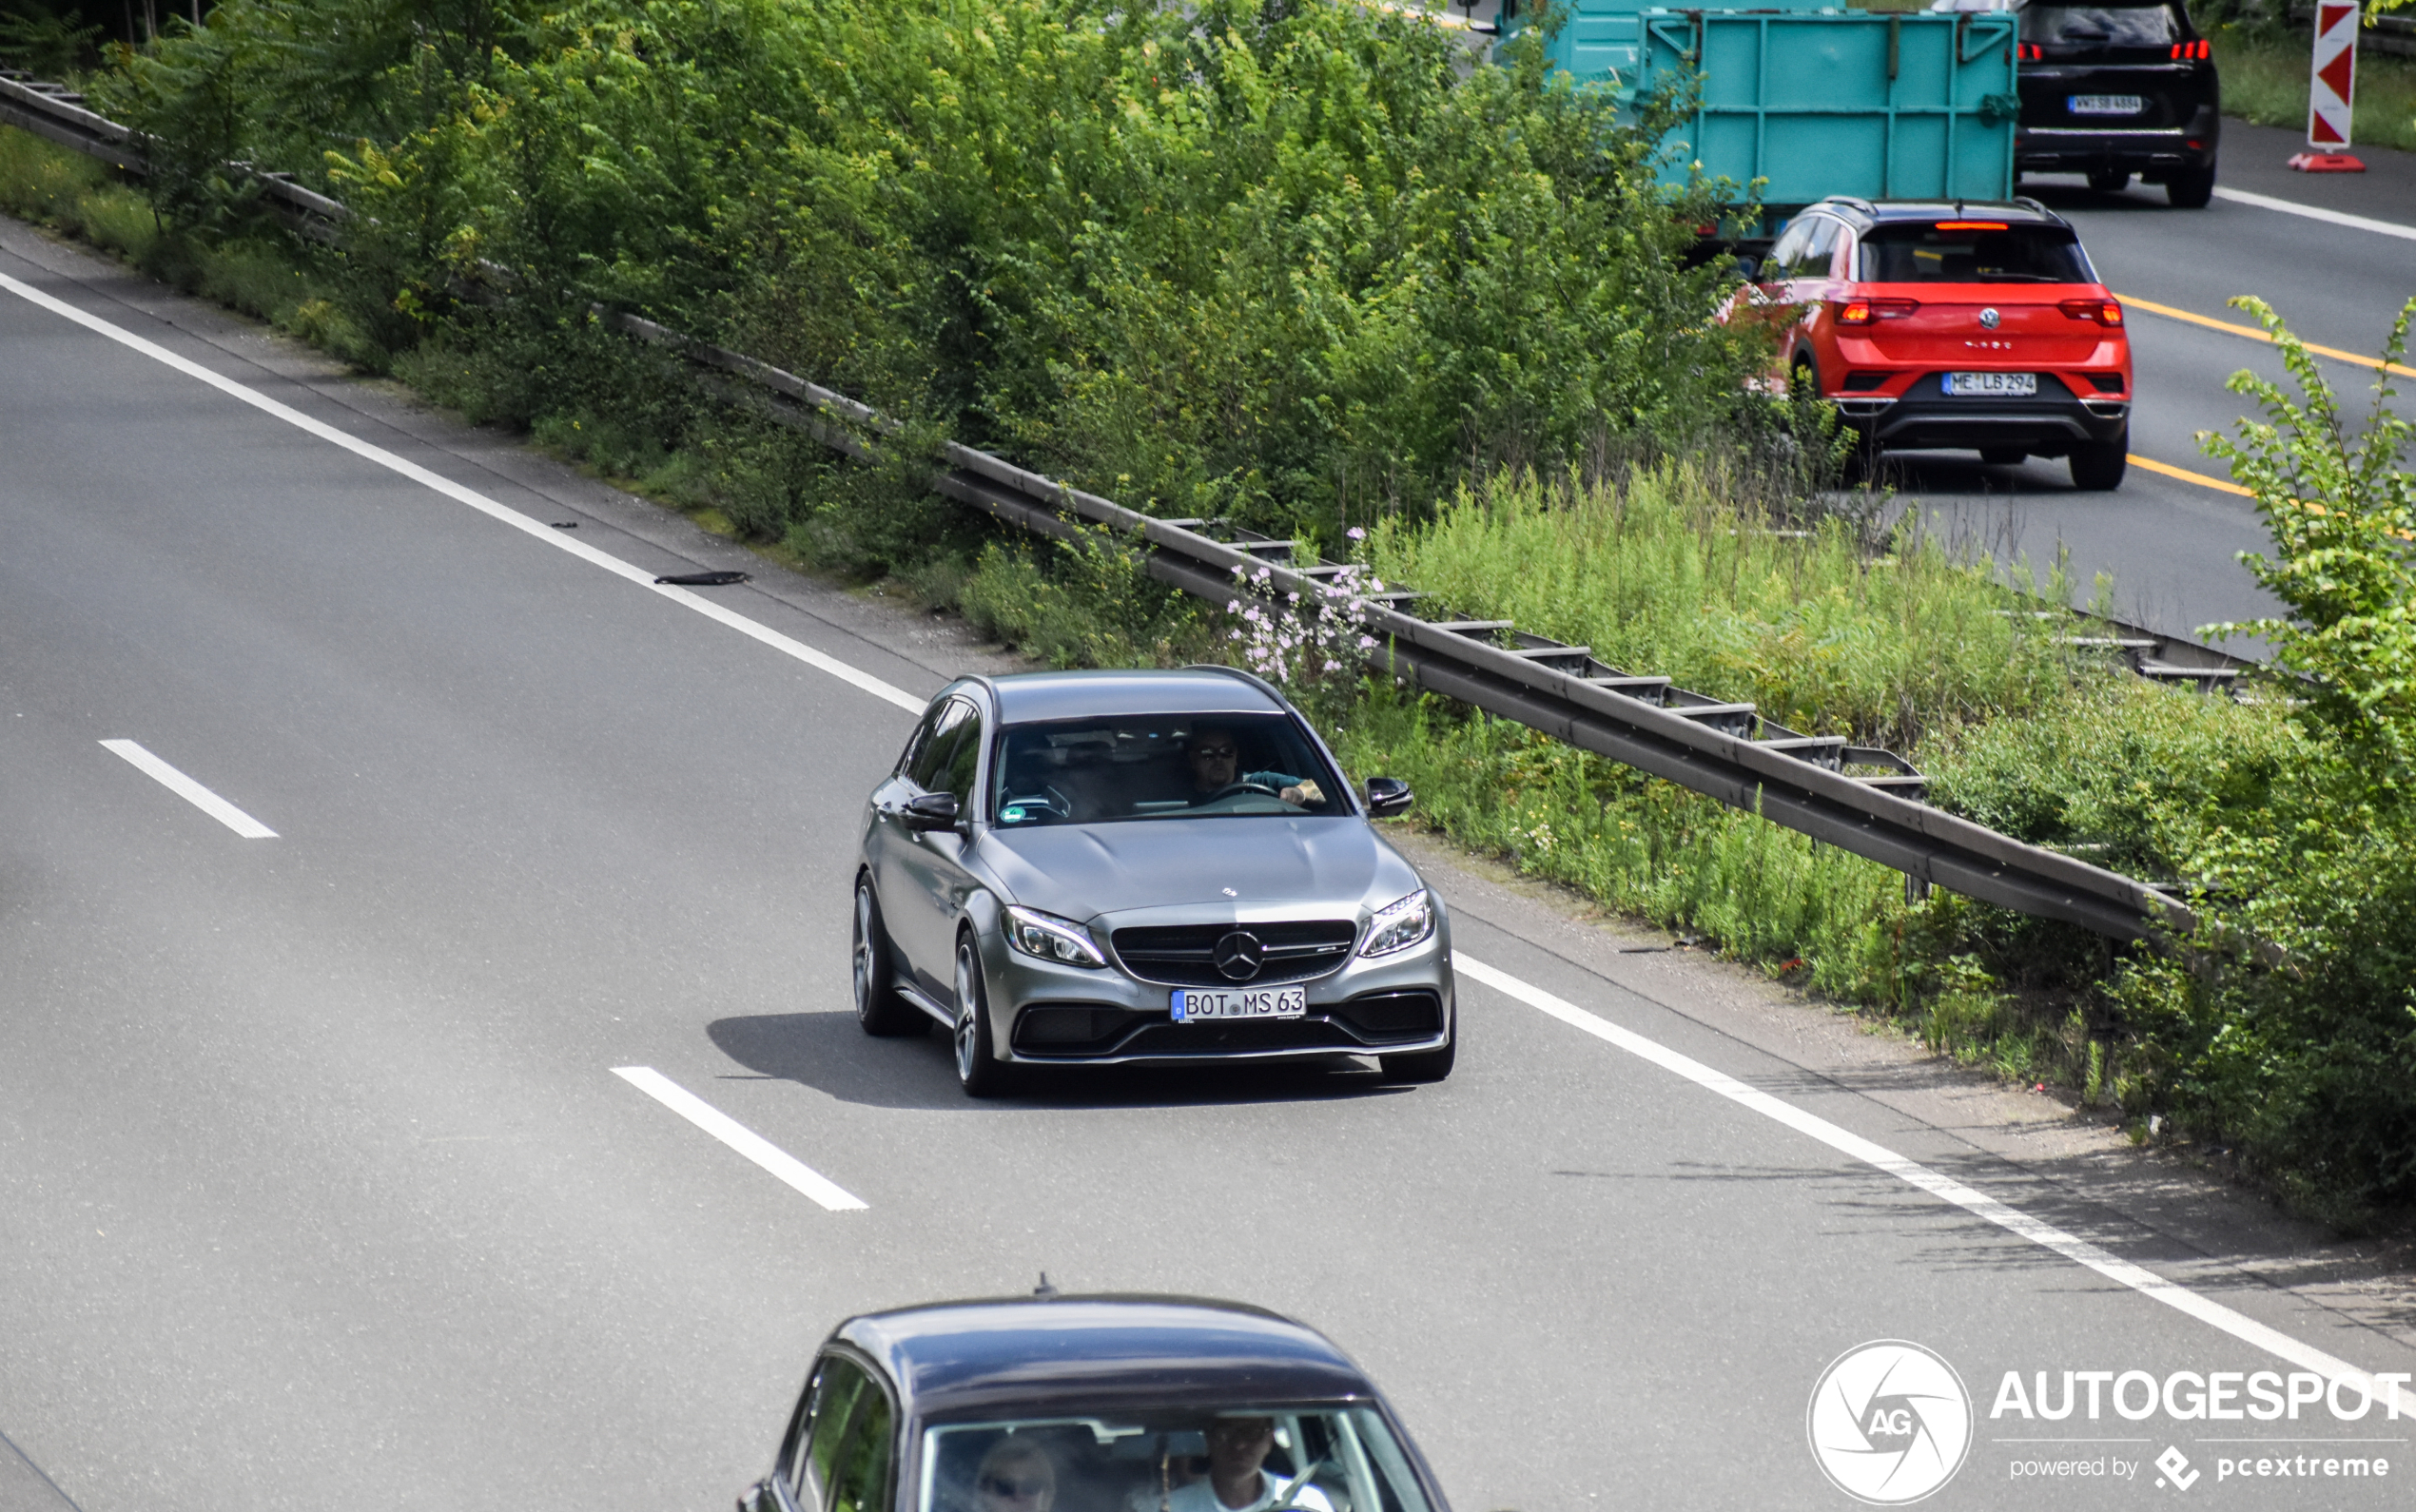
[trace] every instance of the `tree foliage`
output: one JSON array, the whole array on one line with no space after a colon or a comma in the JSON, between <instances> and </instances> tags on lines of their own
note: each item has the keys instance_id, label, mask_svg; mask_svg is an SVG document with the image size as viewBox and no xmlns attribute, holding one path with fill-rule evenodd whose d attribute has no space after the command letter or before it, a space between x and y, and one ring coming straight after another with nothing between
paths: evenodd
<instances>
[{"instance_id":1,"label":"tree foliage","mask_svg":"<svg viewBox=\"0 0 2416 1512\"><path fill-rule=\"evenodd\" d=\"M496 0L232 0L136 60L116 86L120 104L178 153L164 194L184 216L242 213L242 189L216 165L246 160L321 183L369 217L346 252L365 321L399 346L438 336L473 346L516 321L515 363L531 337L570 331L592 301L638 309L1146 507L1320 533L1429 504L1462 478L1504 463L1553 467L1717 442L1754 417L1743 392L1755 337L1710 321L1724 272L1685 260L1709 192L1673 197L1654 184L1659 121L1623 128L1604 96L1549 73L1531 35L1483 65L1428 21L1333 0L1232 0L1137 10L1107 0L581 0L542 15ZM514 293L508 314L458 303L460 290L503 279Z\"/></svg>"},{"instance_id":2,"label":"tree foliage","mask_svg":"<svg viewBox=\"0 0 2416 1512\"><path fill-rule=\"evenodd\" d=\"M2230 462L2235 478L2250 490L2274 541L2273 556L2244 553L2241 560L2289 613L2214 629L2263 636L2275 646L2280 665L2306 675L2311 713L2385 763L2384 777L2400 782L2416 751L2416 477L2406 472L2407 447L2416 428L2390 408L2392 369L2402 369L2415 300L2403 306L2387 342L2373 408L2354 434L2332 389L2306 347L2264 300L2245 297L2231 302L2256 316L2270 336L2300 395L2243 369L2228 386L2257 400L2267 418L2239 422L2239 438L2207 436L2206 450Z\"/></svg>"}]
</instances>

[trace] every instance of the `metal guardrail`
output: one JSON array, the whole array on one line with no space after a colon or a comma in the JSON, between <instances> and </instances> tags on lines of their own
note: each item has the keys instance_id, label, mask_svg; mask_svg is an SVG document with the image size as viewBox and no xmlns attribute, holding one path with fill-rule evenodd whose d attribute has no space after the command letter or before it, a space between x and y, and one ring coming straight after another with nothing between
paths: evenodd
<instances>
[{"instance_id":1,"label":"metal guardrail","mask_svg":"<svg viewBox=\"0 0 2416 1512\"><path fill-rule=\"evenodd\" d=\"M18 127L137 175L149 172L146 140L134 130L85 108L83 96L64 86L37 81L17 70L0 70L0 123ZM268 205L297 233L321 242L334 242L338 227L353 213L341 203L293 183L288 175L261 169L247 163L224 164L228 172L258 184Z\"/></svg>"},{"instance_id":2,"label":"metal guardrail","mask_svg":"<svg viewBox=\"0 0 2416 1512\"><path fill-rule=\"evenodd\" d=\"M1754 708L1676 687L1668 677L1632 673L1599 660L1588 649L1517 630L1510 623L1417 615L1407 608L1440 609L1429 596L1403 589L1365 597L1360 617L1378 641L1375 669L1904 872L1910 892L1934 885L2036 917L2059 920L2117 939L2157 939L2193 927L2192 911L2155 886L1988 829L1922 803L1925 778L1896 753L1780 727ZM1248 591L1242 575L1267 572L1267 589L1313 599L1343 566L1293 561L1296 545L1200 520L1155 518L952 441L940 446L934 491L1038 535L1071 540L1085 523L1148 545L1147 572L1183 591L1222 602ZM870 407L797 376L629 314L597 310L609 327L686 359L709 391L864 459L901 429ZM30 113L43 136L141 173L140 140L57 88L0 77L0 121L20 126ZM2075 639L2128 654L2147 675L2221 687L2244 665L2219 652L2100 619L2111 634ZM269 194L328 233L347 213L339 203L259 174Z\"/></svg>"}]
</instances>

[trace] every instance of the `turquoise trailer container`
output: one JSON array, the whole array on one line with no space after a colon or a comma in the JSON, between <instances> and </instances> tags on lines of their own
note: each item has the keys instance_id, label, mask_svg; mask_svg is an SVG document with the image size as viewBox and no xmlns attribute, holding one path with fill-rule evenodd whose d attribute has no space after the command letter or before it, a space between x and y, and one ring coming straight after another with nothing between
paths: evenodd
<instances>
[{"instance_id":1,"label":"turquoise trailer container","mask_svg":"<svg viewBox=\"0 0 2416 1512\"><path fill-rule=\"evenodd\" d=\"M1551 59L1580 81L1610 87L1632 118L1635 103L1667 81L1701 75L1697 108L1670 136L1666 182L1683 183L1693 165L1744 189L1760 180L1761 204L1783 211L1835 193L1875 198L2006 199L2013 193L2013 140L2019 107L2016 85L2016 16L2008 10L1884 12L1800 4L1680 10L1625 0L1574 0L1547 48Z\"/></svg>"}]
</instances>

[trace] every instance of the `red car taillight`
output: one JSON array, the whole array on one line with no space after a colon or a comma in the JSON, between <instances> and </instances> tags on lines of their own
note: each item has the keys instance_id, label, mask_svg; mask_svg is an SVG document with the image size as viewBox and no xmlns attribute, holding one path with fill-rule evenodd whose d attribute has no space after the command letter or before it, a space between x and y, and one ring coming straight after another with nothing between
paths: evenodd
<instances>
[{"instance_id":1,"label":"red car taillight","mask_svg":"<svg viewBox=\"0 0 2416 1512\"><path fill-rule=\"evenodd\" d=\"M2071 319L2094 321L2109 328L2121 328L2124 323L2122 307L2117 300L2083 299L2059 301L2059 308Z\"/></svg>"},{"instance_id":2,"label":"red car taillight","mask_svg":"<svg viewBox=\"0 0 2416 1512\"><path fill-rule=\"evenodd\" d=\"M1848 325L1866 325L1877 320L1899 319L1912 315L1920 307L1919 301L1907 299L1853 299L1839 304L1837 323Z\"/></svg>"},{"instance_id":3,"label":"red car taillight","mask_svg":"<svg viewBox=\"0 0 2416 1512\"><path fill-rule=\"evenodd\" d=\"M2017 55L2018 61L2043 61L2043 47L2034 44L2017 44Z\"/></svg>"},{"instance_id":4,"label":"red car taillight","mask_svg":"<svg viewBox=\"0 0 2416 1512\"><path fill-rule=\"evenodd\" d=\"M2205 39L2192 42L2175 43L2171 48L2171 58L2175 61L2192 60L2206 60L2211 58L2211 43Z\"/></svg>"}]
</instances>

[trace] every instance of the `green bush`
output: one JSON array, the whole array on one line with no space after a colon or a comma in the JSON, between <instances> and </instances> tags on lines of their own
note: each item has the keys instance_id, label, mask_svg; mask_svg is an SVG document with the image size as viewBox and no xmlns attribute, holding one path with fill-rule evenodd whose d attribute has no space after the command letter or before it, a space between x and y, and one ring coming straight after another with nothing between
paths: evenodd
<instances>
[{"instance_id":1,"label":"green bush","mask_svg":"<svg viewBox=\"0 0 2416 1512\"><path fill-rule=\"evenodd\" d=\"M1726 274L1683 260L1708 190L1674 201L1655 184L1654 132L1619 128L1602 98L1548 75L1531 42L1475 68L1440 27L1340 0L1132 9L1101 0L1015 0L970 9L919 0L588 0L544 15L465 0L229 0L99 87L114 107L168 144L154 192L177 223L224 231L257 217L257 185L223 169L232 158L289 168L363 211L330 279L361 340L495 416L608 421L657 450L688 447L695 419L597 370L584 314L593 301L633 308L862 396L917 429L993 446L1140 506L1333 539L1344 526L1424 508L1501 462L1552 467L1700 447L1751 450L1770 423L1742 390L1764 337L1709 321ZM805 528L822 560L854 555L871 572L912 568L921 537L881 538L887 495L856 508L824 491L760 512L759 534ZM465 289L509 286L508 306L460 302Z\"/></svg>"}]
</instances>

